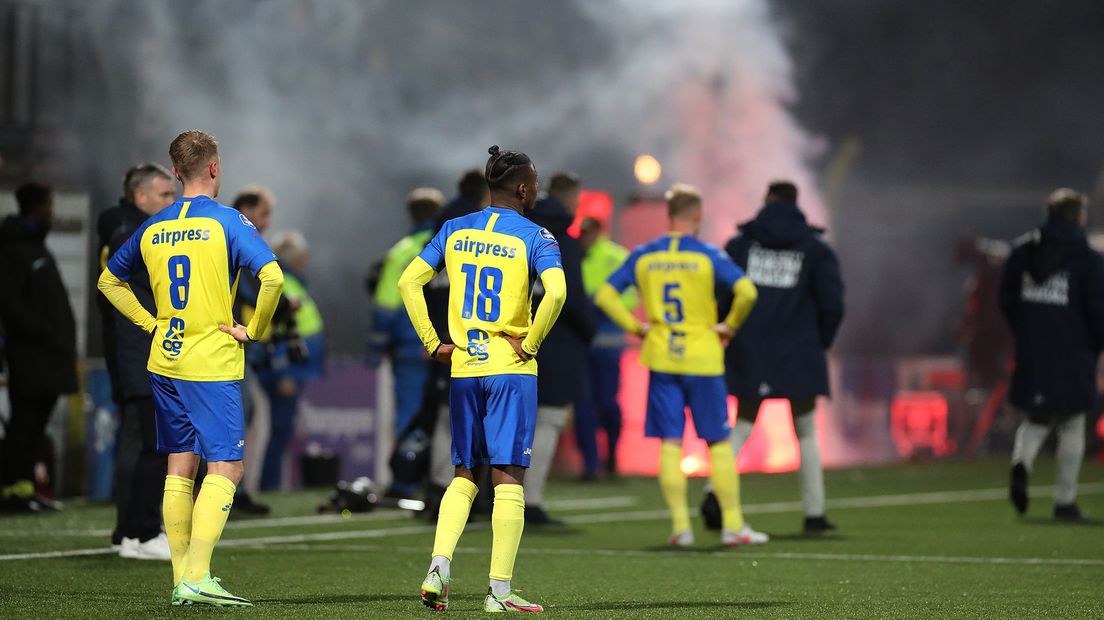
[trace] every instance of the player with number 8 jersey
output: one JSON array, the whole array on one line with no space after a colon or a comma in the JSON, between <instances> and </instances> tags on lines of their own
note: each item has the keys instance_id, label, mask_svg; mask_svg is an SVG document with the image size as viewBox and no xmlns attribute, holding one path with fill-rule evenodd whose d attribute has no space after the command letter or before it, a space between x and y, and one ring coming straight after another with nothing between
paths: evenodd
<instances>
[{"instance_id":1,"label":"player with number 8 jersey","mask_svg":"<svg viewBox=\"0 0 1104 620\"><path fill-rule=\"evenodd\" d=\"M153 336L148 364L154 401L158 451L168 454L168 467L162 508L174 571L173 605L202 604L221 606L252 606L248 600L229 594L210 573L210 559L232 505L234 492L243 475L244 423L240 384L244 370L244 342L259 339L267 329L283 287L283 276L275 256L252 223L240 212L216 202L221 178L221 162L214 137L194 130L179 134L170 147L174 174L183 184L183 197L146 221L113 256L99 278L98 288L121 313ZM239 274L244 269L262 280L256 310L248 327L236 324L231 311ZM156 317L144 309L126 283L134 271L146 269L154 296ZM192 492L200 457L208 462L208 471L193 507Z\"/></svg>"}]
</instances>

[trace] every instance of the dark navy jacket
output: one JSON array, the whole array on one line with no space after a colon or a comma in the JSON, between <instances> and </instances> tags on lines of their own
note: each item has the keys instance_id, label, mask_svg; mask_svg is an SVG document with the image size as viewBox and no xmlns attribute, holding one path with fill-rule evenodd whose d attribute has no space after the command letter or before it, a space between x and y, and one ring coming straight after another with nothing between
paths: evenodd
<instances>
[{"instance_id":1,"label":"dark navy jacket","mask_svg":"<svg viewBox=\"0 0 1104 620\"><path fill-rule=\"evenodd\" d=\"M777 202L765 205L755 219L740 226L738 235L726 245L725 250L756 284L759 299L726 350L726 380L729 392L740 398L806 398L830 394L825 350L832 344L844 314L843 285L836 255L823 239L820 230L809 225L796 204Z\"/></svg>"},{"instance_id":2,"label":"dark navy jacket","mask_svg":"<svg viewBox=\"0 0 1104 620\"><path fill-rule=\"evenodd\" d=\"M538 352L538 403L549 406L563 406L583 397L589 346L597 328L592 306L584 291L581 268L583 252L577 239L569 236L567 231L573 219L559 200L546 198L537 202L533 211L526 215L530 220L548 230L556 239L559 245L567 289L567 298L559 316ZM536 311L544 291L537 280L532 307Z\"/></svg>"},{"instance_id":3,"label":"dark navy jacket","mask_svg":"<svg viewBox=\"0 0 1104 620\"><path fill-rule=\"evenodd\" d=\"M112 335L115 345L117 384L119 401L152 396L150 374L147 368L151 345L152 335L139 328L112 306L110 311L113 324ZM106 240L110 256L120 249L130 237L149 217L133 204L123 200L119 205L119 224ZM156 316L157 311L147 270L144 265L139 265L128 280L128 284L140 303L147 311Z\"/></svg>"},{"instance_id":4,"label":"dark navy jacket","mask_svg":"<svg viewBox=\"0 0 1104 620\"><path fill-rule=\"evenodd\" d=\"M1001 310L1011 327L1016 344L1015 365L1009 399L1014 406L1035 414L1065 415L1088 411L1095 407L1097 396L1096 379L1098 358L1104 343L1104 258L1090 247L1082 228L1072 221L1054 218L1040 228L1018 239L1003 269L999 294Z\"/></svg>"}]
</instances>

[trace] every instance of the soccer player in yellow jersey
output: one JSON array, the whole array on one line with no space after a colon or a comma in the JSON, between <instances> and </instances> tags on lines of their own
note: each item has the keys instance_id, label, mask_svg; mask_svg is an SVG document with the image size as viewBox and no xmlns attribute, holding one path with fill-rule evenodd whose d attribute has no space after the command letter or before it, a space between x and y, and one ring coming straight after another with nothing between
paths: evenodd
<instances>
[{"instance_id":1,"label":"soccer player in yellow jersey","mask_svg":"<svg viewBox=\"0 0 1104 620\"><path fill-rule=\"evenodd\" d=\"M721 251L696 239L702 220L702 199L692 186L677 184L666 193L671 232L634 250L625 262L596 293L596 304L624 329L644 338L641 362L650 369L645 435L662 439L659 482L672 516L671 545L686 546L694 543L687 502L687 481L681 469L685 408L690 408L697 434L709 444L714 489L723 510L722 543L732 546L767 542L767 536L746 525L740 508L738 475L730 439L722 346L732 337L755 303L757 291L750 279ZM636 286L645 305L647 321L641 324L622 303L621 293L631 286ZM730 313L718 322L717 293L730 289L735 297Z\"/></svg>"},{"instance_id":2,"label":"soccer player in yellow jersey","mask_svg":"<svg viewBox=\"0 0 1104 620\"><path fill-rule=\"evenodd\" d=\"M511 587L513 568L524 525L523 478L531 456L537 412L537 351L559 314L567 295L558 244L552 234L522 216L535 205L538 172L529 157L517 151L501 151L494 145L485 170L492 205L477 212L448 221L403 273L398 284L409 317L427 351L438 361L451 364L450 415L455 476L442 498L430 568L421 588L422 602L438 612L447 609L451 561L478 489L474 481L485 479L477 470L490 465L494 492L490 584L484 607L487 612L542 612L542 607L522 599ZM423 288L444 267L450 281L448 330L454 345L442 344L428 317ZM534 315L531 311L531 289L538 276L546 292Z\"/></svg>"},{"instance_id":3,"label":"soccer player in yellow jersey","mask_svg":"<svg viewBox=\"0 0 1104 620\"><path fill-rule=\"evenodd\" d=\"M220 606L252 606L248 600L228 593L210 573L211 554L222 534L237 486L243 475L244 428L240 384L244 369L243 343L260 338L268 326L282 291L283 276L275 257L254 226L242 213L216 202L221 178L221 163L215 138L195 129L176 136L169 149L174 175L183 185L183 197L147 220L110 259L97 286L119 311L153 336L148 366L155 404L158 451L169 454L162 509L174 572L173 604L206 604ZM232 307L238 275L243 268L261 280L256 310L247 327L233 322ZM145 268L155 297L156 317L145 310L126 283L133 271ZM193 485L201 456L208 462L208 473L193 506Z\"/></svg>"}]
</instances>

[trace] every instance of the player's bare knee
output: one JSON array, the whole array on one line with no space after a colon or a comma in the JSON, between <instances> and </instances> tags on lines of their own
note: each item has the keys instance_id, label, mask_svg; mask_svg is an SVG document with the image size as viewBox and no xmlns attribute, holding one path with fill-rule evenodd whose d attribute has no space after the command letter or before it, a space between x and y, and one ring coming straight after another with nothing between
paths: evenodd
<instances>
[{"instance_id":1,"label":"player's bare knee","mask_svg":"<svg viewBox=\"0 0 1104 620\"><path fill-rule=\"evenodd\" d=\"M244 475L244 470L243 461L221 461L208 463L208 472L217 475L227 478L235 485L239 484Z\"/></svg>"},{"instance_id":2,"label":"player's bare knee","mask_svg":"<svg viewBox=\"0 0 1104 620\"><path fill-rule=\"evenodd\" d=\"M492 470L492 483L496 486L502 484L508 484L523 485L526 468L524 467L512 465L494 466Z\"/></svg>"},{"instance_id":3,"label":"player's bare knee","mask_svg":"<svg viewBox=\"0 0 1104 620\"><path fill-rule=\"evenodd\" d=\"M196 478L200 457L194 453L188 451L183 453L172 453L168 455L167 462L167 474L175 476L187 478L193 480Z\"/></svg>"}]
</instances>

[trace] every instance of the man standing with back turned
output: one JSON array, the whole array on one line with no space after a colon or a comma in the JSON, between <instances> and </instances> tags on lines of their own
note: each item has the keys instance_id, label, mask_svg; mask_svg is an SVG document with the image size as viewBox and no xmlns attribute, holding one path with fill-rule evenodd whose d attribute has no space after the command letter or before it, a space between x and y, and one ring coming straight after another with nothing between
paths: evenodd
<instances>
[{"instance_id":1,"label":"man standing with back turned","mask_svg":"<svg viewBox=\"0 0 1104 620\"><path fill-rule=\"evenodd\" d=\"M1084 195L1064 187L1053 192L1047 202L1047 223L1018 239L1003 269L999 293L1000 307L1012 330L1015 341L1015 365L1008 402L1025 418L1015 434L1009 498L1020 515L1028 509L1028 480L1036 457L1052 428L1058 431L1056 454L1057 467L1053 514L1056 519L1077 521L1084 518L1076 502L1078 477L1085 450L1086 412L1095 409L1098 395L1096 381L1099 355L1104 347L1104 258L1089 245L1084 229L1087 222L1088 202Z\"/></svg>"},{"instance_id":2,"label":"man standing with back turned","mask_svg":"<svg viewBox=\"0 0 1104 620\"><path fill-rule=\"evenodd\" d=\"M173 565L174 587L171 603L247 607L253 604L226 591L210 573L210 558L225 526L236 488L243 475L244 423L240 384L244 369L243 344L260 337L267 328L283 287L283 276L276 259L253 224L236 210L215 202L221 182L221 162L214 136L193 129L176 136L169 149L174 175L183 185L183 197L145 221L111 258L97 286L120 312L153 336L148 366L155 405L158 450L169 454L162 510ZM248 327L233 322L232 305L240 269L247 269L261 281L256 310ZM126 282L142 264L147 270L157 312L156 318L144 309ZM193 485L201 456L208 464L208 473L193 507Z\"/></svg>"},{"instance_id":3,"label":"man standing with back turned","mask_svg":"<svg viewBox=\"0 0 1104 620\"><path fill-rule=\"evenodd\" d=\"M659 483L672 517L671 546L690 546L693 542L687 499L687 480L681 469L682 445L686 407L690 409L697 435L709 444L713 486L723 511L722 543L728 546L766 543L768 538L745 523L740 506L738 473L729 434L728 411L724 380L723 344L731 338L754 306L757 296L756 287L726 255L696 238L703 219L701 195L691 185L675 184L666 194L671 232L654 241L637 247L596 293L595 303L626 331L645 338L640 360L650 370L645 430L646 436L661 439ZM639 323L625 306L620 295L631 286L636 286L645 305L647 323ZM735 299L725 319L718 321L717 294L731 291Z\"/></svg>"},{"instance_id":4,"label":"man standing with back turned","mask_svg":"<svg viewBox=\"0 0 1104 620\"><path fill-rule=\"evenodd\" d=\"M406 269L398 282L405 306L426 350L441 363L451 363L450 412L455 476L441 501L430 568L421 588L422 603L440 612L447 608L451 560L478 490L475 481L485 478L472 470L491 465L494 496L490 585L485 603L485 612L542 612L542 607L524 600L511 589L513 568L523 529L525 504L522 482L531 457L537 413L537 353L566 300L566 282L558 246L552 234L522 216L532 209L536 198L537 168L526 154L492 147L485 170L492 206L446 222L424 250ZM453 344L443 344L430 321L423 290L443 266L450 281L448 326ZM540 278L546 293L533 316L530 295L534 275Z\"/></svg>"}]
</instances>

